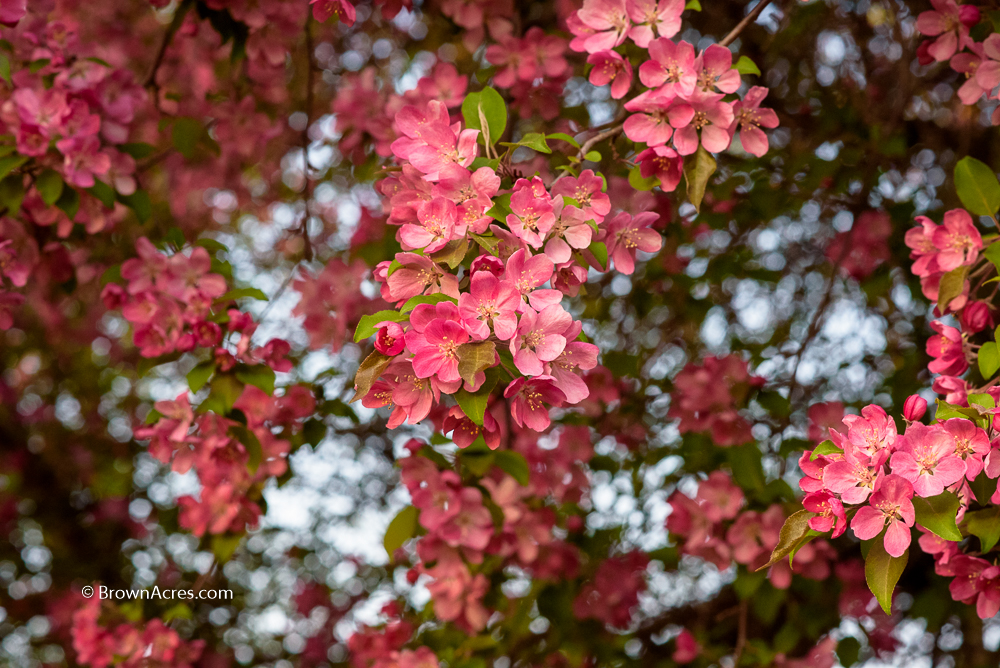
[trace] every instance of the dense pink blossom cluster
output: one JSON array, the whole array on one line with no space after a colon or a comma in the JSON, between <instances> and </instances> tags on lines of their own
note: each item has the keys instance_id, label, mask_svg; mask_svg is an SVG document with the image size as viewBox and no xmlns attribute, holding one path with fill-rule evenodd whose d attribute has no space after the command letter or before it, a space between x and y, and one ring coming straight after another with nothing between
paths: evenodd
<instances>
[{"instance_id":1,"label":"dense pink blossom cluster","mask_svg":"<svg viewBox=\"0 0 1000 668\"><path fill-rule=\"evenodd\" d=\"M721 471L713 471L706 480L701 481L693 498L677 490L668 498L672 511L666 521L667 530L677 541L679 552L704 559L723 571L734 562L745 566L752 571L766 564L779 539L779 534L787 514L781 505L775 504L762 512L744 509L745 498L741 489L733 483L729 475ZM785 560L771 566L768 576L774 586L783 590L790 586L793 572L810 579L823 580L830 575L830 564L837 554L825 541L814 541L801 549L795 556L793 568Z\"/></svg>"},{"instance_id":2,"label":"dense pink blossom cluster","mask_svg":"<svg viewBox=\"0 0 1000 668\"><path fill-rule=\"evenodd\" d=\"M159 619L154 618L140 626L125 622L113 626L101 623L102 603L97 596L85 599L81 596L72 618L71 636L77 662L96 668L106 668L113 665L125 668L142 668L153 665L171 666L175 668L190 668L197 663L203 652L205 641L201 640L188 641L181 638L177 631L167 626Z\"/></svg>"},{"instance_id":3,"label":"dense pink blossom cluster","mask_svg":"<svg viewBox=\"0 0 1000 668\"><path fill-rule=\"evenodd\" d=\"M987 499L976 499L969 484L983 474L989 479L1000 478L1000 458L995 439L969 419L960 417L945 419L928 426L917 421L923 414L927 403L916 397L906 404L907 426L903 434L898 434L894 420L877 406L869 405L858 415L845 416L846 433L830 429L831 442L820 453L805 452L799 462L805 475L799 483L806 494L802 505L813 514L808 523L813 530L838 536L849 526L861 541L881 537L890 556L901 556L911 545L911 528L916 526L924 532L918 542L923 551L935 556L937 573L954 577L950 590L955 600L974 602L981 617L992 617L1000 608L1000 569L981 558L964 554L958 543L939 537L918 525L913 500L951 494L959 501L956 520L960 524L971 501L998 503L1000 492Z\"/></svg>"},{"instance_id":4,"label":"dense pink blossom cluster","mask_svg":"<svg viewBox=\"0 0 1000 668\"><path fill-rule=\"evenodd\" d=\"M969 213L961 209L955 209L945 213L941 226L924 216L917 216L916 221L920 225L907 231L905 238L906 245L911 249L912 272L920 278L924 295L933 301L937 301L940 281L943 275L962 266L970 266L976 261L983 246L983 240ZM949 310L960 311L968 301L969 285L966 281L962 294L948 303Z\"/></svg>"},{"instance_id":5,"label":"dense pink blossom cluster","mask_svg":"<svg viewBox=\"0 0 1000 668\"><path fill-rule=\"evenodd\" d=\"M739 414L738 410L753 389L762 387L764 378L750 375L745 361L737 355L732 354L725 357L707 357L701 364L689 363L674 379L674 391L668 417L679 419L678 429L681 433L694 432L709 432L715 444L725 447L743 444L753 440L749 422Z\"/></svg>"}]
</instances>

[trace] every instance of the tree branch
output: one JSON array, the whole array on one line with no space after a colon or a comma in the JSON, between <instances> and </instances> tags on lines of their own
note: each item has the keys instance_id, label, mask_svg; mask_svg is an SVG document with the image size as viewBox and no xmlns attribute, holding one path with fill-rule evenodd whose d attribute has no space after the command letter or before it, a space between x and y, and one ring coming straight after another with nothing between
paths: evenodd
<instances>
[{"instance_id":1,"label":"tree branch","mask_svg":"<svg viewBox=\"0 0 1000 668\"><path fill-rule=\"evenodd\" d=\"M760 0L750 13L719 42L720 46L727 46L732 43L749 24L755 21L765 8L770 4L772 0Z\"/></svg>"},{"instance_id":2,"label":"tree branch","mask_svg":"<svg viewBox=\"0 0 1000 668\"><path fill-rule=\"evenodd\" d=\"M183 23L187 13L193 4L193 0L183 0L176 10L170 24L162 37L152 64L147 75L144 80L143 85L146 88L151 88L158 93L159 88L156 82L156 76L159 68L164 58L166 51L174 36Z\"/></svg>"}]
</instances>

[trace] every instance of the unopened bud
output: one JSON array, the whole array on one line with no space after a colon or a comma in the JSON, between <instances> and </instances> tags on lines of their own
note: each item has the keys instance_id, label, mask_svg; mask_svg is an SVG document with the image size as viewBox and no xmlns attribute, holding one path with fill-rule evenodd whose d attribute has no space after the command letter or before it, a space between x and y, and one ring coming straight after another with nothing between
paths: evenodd
<instances>
[{"instance_id":1,"label":"unopened bud","mask_svg":"<svg viewBox=\"0 0 1000 668\"><path fill-rule=\"evenodd\" d=\"M907 421L916 421L921 419L925 413L927 408L927 401L919 395L911 395L906 400L904 404L904 416Z\"/></svg>"}]
</instances>

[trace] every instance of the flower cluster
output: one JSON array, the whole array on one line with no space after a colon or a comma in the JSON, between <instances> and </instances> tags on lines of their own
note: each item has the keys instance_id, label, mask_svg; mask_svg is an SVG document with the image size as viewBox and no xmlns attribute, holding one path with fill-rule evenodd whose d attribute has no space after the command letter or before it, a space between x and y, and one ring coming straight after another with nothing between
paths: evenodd
<instances>
[{"instance_id":1,"label":"flower cluster","mask_svg":"<svg viewBox=\"0 0 1000 668\"><path fill-rule=\"evenodd\" d=\"M714 443L723 447L743 444L753 440L749 422L738 413L737 408L744 402L751 391L762 386L764 378L750 375L745 361L737 355L732 354L722 358L708 357L700 364L689 363L674 379L674 391L668 417L679 419L678 429L681 433L694 432L710 432Z\"/></svg>"},{"instance_id":2,"label":"flower cluster","mask_svg":"<svg viewBox=\"0 0 1000 668\"><path fill-rule=\"evenodd\" d=\"M755 570L767 564L772 550L779 541L779 534L787 512L779 505L773 505L763 512L743 509L745 499L742 490L733 484L728 474L714 470L706 480L699 483L696 495L692 498L677 490L668 498L672 511L666 521L666 529L677 538L680 553L698 557L713 564L722 571L735 562L744 565L750 570ZM830 563L837 555L825 541L816 541L805 546L796 554L793 569L786 561L773 564L768 575L773 585L781 590L790 586L793 571L809 579L822 580L830 575Z\"/></svg>"},{"instance_id":3,"label":"flower cluster","mask_svg":"<svg viewBox=\"0 0 1000 668\"><path fill-rule=\"evenodd\" d=\"M924 216L917 216L916 221L920 226L909 229L905 236L906 245L912 250L910 256L914 261L911 271L921 279L921 286L925 296L934 301L938 301L940 280L945 274L963 266L970 266L976 261L983 246L982 238L969 213L961 209L954 209L944 214L943 224L939 225ZM968 301L969 285L967 281L960 294L949 301L948 308L957 311L963 308Z\"/></svg>"}]
</instances>

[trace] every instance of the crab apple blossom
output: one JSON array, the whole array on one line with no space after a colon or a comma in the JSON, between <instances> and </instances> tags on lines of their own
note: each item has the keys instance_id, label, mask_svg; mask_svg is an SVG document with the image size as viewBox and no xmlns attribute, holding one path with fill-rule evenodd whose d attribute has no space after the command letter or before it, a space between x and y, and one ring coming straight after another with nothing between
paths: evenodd
<instances>
[{"instance_id":1,"label":"crab apple blossom","mask_svg":"<svg viewBox=\"0 0 1000 668\"><path fill-rule=\"evenodd\" d=\"M890 556L899 557L906 551L910 544L911 539L908 527L912 527L915 520L912 498L914 491L912 485L902 477L891 475L885 477L870 499L870 505L862 506L851 521L851 528L860 540L875 538L885 528L884 546Z\"/></svg>"},{"instance_id":2,"label":"crab apple blossom","mask_svg":"<svg viewBox=\"0 0 1000 668\"><path fill-rule=\"evenodd\" d=\"M890 459L890 466L893 472L912 483L914 491L918 496L927 497L936 496L944 491L944 488L962 479L966 473L966 463L956 455L956 439L944 428L934 426L929 427L916 423L908 427L900 444Z\"/></svg>"},{"instance_id":3,"label":"crab apple blossom","mask_svg":"<svg viewBox=\"0 0 1000 668\"><path fill-rule=\"evenodd\" d=\"M761 128L775 129L780 123L777 114L771 109L759 107L768 92L768 88L756 86L749 89L743 98L733 103L732 109L733 119L729 129L730 138L739 132L741 144L746 151L758 157L765 155L769 147L768 138Z\"/></svg>"},{"instance_id":4,"label":"crab apple blossom","mask_svg":"<svg viewBox=\"0 0 1000 668\"><path fill-rule=\"evenodd\" d=\"M960 5L953 0L934 0L931 4L935 9L923 12L917 18L916 27L919 32L927 36L936 38L927 48L928 54L938 62L946 61L958 50L970 45L969 29L979 22L980 14L978 7L970 5Z\"/></svg>"},{"instance_id":5,"label":"crab apple blossom","mask_svg":"<svg viewBox=\"0 0 1000 668\"><path fill-rule=\"evenodd\" d=\"M570 25L573 33L584 38L580 46L574 46L571 42L571 48L592 53L613 49L624 43L631 26L626 0L586 0L576 16L580 24Z\"/></svg>"},{"instance_id":6,"label":"crab apple blossom","mask_svg":"<svg viewBox=\"0 0 1000 668\"><path fill-rule=\"evenodd\" d=\"M459 309L464 326L475 339L486 339L490 334L490 327L500 341L510 340L514 336L517 326L517 309L521 302L520 295L509 282L498 280L497 276L489 271L473 272L469 291L461 294L459 298Z\"/></svg>"},{"instance_id":7,"label":"crab apple blossom","mask_svg":"<svg viewBox=\"0 0 1000 668\"><path fill-rule=\"evenodd\" d=\"M589 81L596 86L603 86L611 84L611 94L613 99L620 99L628 93L633 81L633 69L630 62L614 51L602 51L588 55L587 62L593 66L589 76Z\"/></svg>"},{"instance_id":8,"label":"crab apple blossom","mask_svg":"<svg viewBox=\"0 0 1000 668\"><path fill-rule=\"evenodd\" d=\"M632 274L635 269L635 260L637 251L652 253L659 251L663 243L660 234L648 227L660 217L655 212L643 212L633 217L626 212L622 212L608 221L606 225L608 254L613 260L617 271L626 274Z\"/></svg>"}]
</instances>

